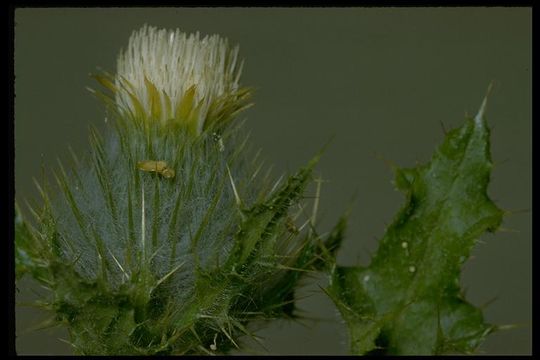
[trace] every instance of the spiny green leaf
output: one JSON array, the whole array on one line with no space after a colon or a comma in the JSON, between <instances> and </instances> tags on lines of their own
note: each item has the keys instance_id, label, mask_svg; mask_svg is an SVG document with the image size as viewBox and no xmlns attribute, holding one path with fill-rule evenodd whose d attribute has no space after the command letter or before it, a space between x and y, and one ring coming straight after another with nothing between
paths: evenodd
<instances>
[{"instance_id":1,"label":"spiny green leaf","mask_svg":"<svg viewBox=\"0 0 540 360\"><path fill-rule=\"evenodd\" d=\"M47 263L43 259L45 250L31 231L28 225L24 220L17 204L15 206L15 257L16 273L17 279L27 273L32 273L33 276L37 278L42 277L49 278L46 267Z\"/></svg>"},{"instance_id":2,"label":"spiny green leaf","mask_svg":"<svg viewBox=\"0 0 540 360\"><path fill-rule=\"evenodd\" d=\"M334 262L338 250L339 250L344 239L348 220L348 213L345 213L339 220L325 240L320 242L318 245L318 257L314 263L314 267L318 270L331 267Z\"/></svg>"},{"instance_id":3,"label":"spiny green leaf","mask_svg":"<svg viewBox=\"0 0 540 360\"><path fill-rule=\"evenodd\" d=\"M336 304L349 328L351 351L355 354L377 353L392 354L436 354L448 352L472 352L495 327L484 322L482 311L466 301L459 286L460 269L478 238L486 231L494 232L502 221L503 213L486 195L492 166L489 150L489 130L484 119L485 101L475 119L467 119L464 125L448 133L443 144L439 147L429 163L413 168L396 170L395 185L406 194L406 203L388 228L370 265L366 268L352 268L335 266L331 272L331 284L327 292Z\"/></svg>"},{"instance_id":4,"label":"spiny green leaf","mask_svg":"<svg viewBox=\"0 0 540 360\"><path fill-rule=\"evenodd\" d=\"M290 205L300 197L311 175L313 169L320 157L320 153L304 168L294 175L290 177L282 189L265 202L245 211L246 217L237 236L238 239L229 262L238 263L244 263L255 248L258 242L266 239L268 235L273 233L273 229L277 224L285 215Z\"/></svg>"}]
</instances>

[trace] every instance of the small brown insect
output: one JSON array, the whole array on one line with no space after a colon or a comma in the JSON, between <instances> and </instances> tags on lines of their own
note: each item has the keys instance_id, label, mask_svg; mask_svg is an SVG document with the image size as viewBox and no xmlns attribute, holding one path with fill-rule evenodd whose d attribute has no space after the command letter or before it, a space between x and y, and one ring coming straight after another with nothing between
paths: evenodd
<instances>
[{"instance_id":1,"label":"small brown insect","mask_svg":"<svg viewBox=\"0 0 540 360\"><path fill-rule=\"evenodd\" d=\"M161 160L159 161L147 160L137 162L137 169L148 172L155 172L161 175L165 178L169 179L175 177L175 171L168 167L166 162Z\"/></svg>"},{"instance_id":2,"label":"small brown insect","mask_svg":"<svg viewBox=\"0 0 540 360\"><path fill-rule=\"evenodd\" d=\"M288 218L287 216L285 225L286 225L288 231L294 234L298 234L299 232L298 228L296 226L293 221L289 216Z\"/></svg>"}]
</instances>

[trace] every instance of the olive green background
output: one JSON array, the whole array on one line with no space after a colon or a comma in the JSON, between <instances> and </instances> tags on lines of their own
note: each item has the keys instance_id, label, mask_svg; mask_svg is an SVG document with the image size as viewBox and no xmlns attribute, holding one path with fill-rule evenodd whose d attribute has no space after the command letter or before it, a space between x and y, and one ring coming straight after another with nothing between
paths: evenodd
<instances>
[{"instance_id":1,"label":"olive green background","mask_svg":"<svg viewBox=\"0 0 540 360\"><path fill-rule=\"evenodd\" d=\"M448 128L461 125L465 113L475 114L492 79L495 85L486 115L492 128L492 151L495 167L489 193L506 210L529 209L506 217L504 227L509 230L481 238L485 243L474 249L474 258L466 264L462 279L469 300L479 306L495 297L499 298L486 309L487 320L496 324L517 324L521 327L492 335L479 350L489 354L530 354L532 341L531 218L532 194L531 33L532 8L211 8L33 9L16 9L15 50L15 145L16 198L20 201L37 197L31 177L41 177L41 163L47 167L56 165L56 158L67 159L69 145L78 153L88 151L88 124L104 127L104 108L84 87L97 85L87 76L99 67L114 73L117 51L126 44L131 32L144 24L206 34L217 33L240 45L241 56L246 59L242 84L255 86L254 106L244 114L254 144L262 148L268 164L275 164L275 174L294 170L307 162L330 138L334 138L317 169L323 178L321 226L327 228L342 213L356 193L347 239L339 256L341 264L366 264L385 228L403 202L403 196L394 190L388 160L405 167L427 160L443 138L442 124ZM347 354L347 340L344 326L329 300L311 283L300 294L312 296L300 301L300 307L319 319L296 323L280 321L259 332L270 354ZM26 331L44 318L42 313L32 308L17 307L17 349L20 354L70 354L70 347L57 338L68 338L65 330ZM36 285L27 281L20 283L19 302L31 299Z\"/></svg>"}]
</instances>

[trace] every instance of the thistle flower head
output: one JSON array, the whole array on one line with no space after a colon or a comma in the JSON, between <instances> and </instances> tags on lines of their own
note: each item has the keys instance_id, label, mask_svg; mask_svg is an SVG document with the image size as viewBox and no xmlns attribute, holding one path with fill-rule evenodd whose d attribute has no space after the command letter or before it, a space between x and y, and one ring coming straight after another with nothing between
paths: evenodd
<instances>
[{"instance_id":1,"label":"thistle flower head","mask_svg":"<svg viewBox=\"0 0 540 360\"><path fill-rule=\"evenodd\" d=\"M52 293L45 305L55 313L54 320L68 325L71 343L78 354L125 355L211 354L228 352L242 335L252 335L247 329L249 322L280 317L294 317L294 292L301 275L318 267L321 237L314 231L314 215L298 228L294 225L305 214L304 194L319 156L283 183L279 180L272 185L268 176L257 176L264 165L252 154L239 126L224 127L245 104L249 91L239 87L238 49L229 49L227 41L217 36L203 37L144 26L132 35L127 48L119 54L117 75L94 76L110 93L95 92L117 116L115 124L103 138L97 130L92 131L90 155L81 162L75 157L73 167L55 172L58 188L39 187L44 203L43 209L33 210L39 225L36 229L26 226L21 217L17 217L17 273L31 275Z\"/></svg>"},{"instance_id":2,"label":"thistle flower head","mask_svg":"<svg viewBox=\"0 0 540 360\"><path fill-rule=\"evenodd\" d=\"M234 115L247 106L246 100L249 96L249 89L239 87L239 81L242 65L238 60L238 46L230 48L227 40L216 35L201 37L199 33L187 35L179 30L158 29L146 25L131 35L127 48L119 53L117 64L117 71L114 80L116 106L123 111L144 119L164 123L171 122L186 125L193 133L198 134L213 124L223 123L232 119Z\"/></svg>"}]
</instances>

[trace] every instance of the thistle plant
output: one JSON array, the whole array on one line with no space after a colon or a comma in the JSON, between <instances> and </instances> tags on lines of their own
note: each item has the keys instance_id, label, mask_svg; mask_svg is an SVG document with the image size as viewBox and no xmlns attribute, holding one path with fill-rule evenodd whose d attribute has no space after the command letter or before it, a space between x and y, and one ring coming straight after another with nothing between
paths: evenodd
<instances>
[{"instance_id":1,"label":"thistle plant","mask_svg":"<svg viewBox=\"0 0 540 360\"><path fill-rule=\"evenodd\" d=\"M27 273L49 290L49 296L40 300L38 304L52 313L52 323L66 325L75 353L107 355L209 354L224 353L242 346L242 336L256 337L251 330L251 322L295 317L295 291L304 275L319 271L328 274L330 282L326 292L334 301L350 331L351 353L360 354L379 352L402 354L472 351L495 326L485 324L480 311L465 301L459 289L459 267L467 258L476 238L486 230L493 231L501 223L502 213L485 195L491 167L489 155L489 133L483 117L484 108L461 128L450 132L430 164L412 169L396 169L396 186L407 193L407 202L381 242L379 251L368 268L348 268L337 266L335 257L345 234L346 214L323 236L315 224L319 187L312 205L305 199L320 153L289 178L275 181L250 144L237 114L250 106L250 89L239 85L242 66L237 49L217 35L204 37L145 26L131 35L127 48L119 53L116 74L101 73L94 76L101 87L90 91L104 102L112 118L103 133L92 128L90 153L54 170L55 183L36 183L43 201L40 207L28 207L35 221L26 221L16 205L16 273L19 278Z\"/></svg>"}]
</instances>

